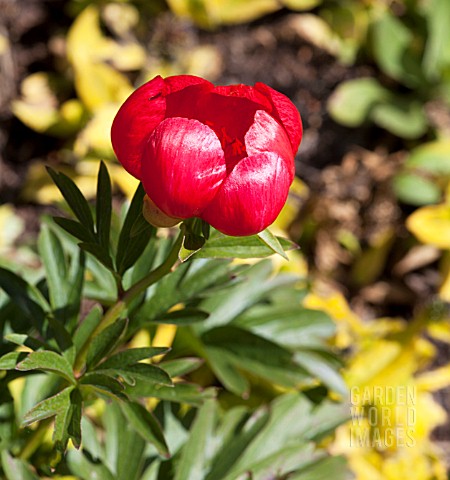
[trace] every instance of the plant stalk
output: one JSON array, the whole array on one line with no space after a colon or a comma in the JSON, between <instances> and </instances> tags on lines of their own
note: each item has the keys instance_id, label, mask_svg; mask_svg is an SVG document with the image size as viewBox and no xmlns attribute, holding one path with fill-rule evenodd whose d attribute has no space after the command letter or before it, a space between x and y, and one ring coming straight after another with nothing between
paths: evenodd
<instances>
[{"instance_id":1,"label":"plant stalk","mask_svg":"<svg viewBox=\"0 0 450 480\"><path fill-rule=\"evenodd\" d=\"M88 349L94 337L98 335L103 330L120 318L123 312L127 309L131 302L141 294L148 288L170 272L179 260L178 254L183 242L184 234L184 229L182 225L181 230L166 259L162 264L124 292L120 298L106 312L89 339L78 354L75 363L74 371L79 371L82 367L86 357Z\"/></svg>"}]
</instances>

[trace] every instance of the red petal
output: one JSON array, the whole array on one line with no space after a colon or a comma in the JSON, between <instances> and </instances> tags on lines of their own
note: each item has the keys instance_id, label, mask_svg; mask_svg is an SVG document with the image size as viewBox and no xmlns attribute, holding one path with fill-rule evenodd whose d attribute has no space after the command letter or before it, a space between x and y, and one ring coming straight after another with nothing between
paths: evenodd
<instances>
[{"instance_id":1,"label":"red petal","mask_svg":"<svg viewBox=\"0 0 450 480\"><path fill-rule=\"evenodd\" d=\"M166 98L167 105L166 114L166 118L175 117L180 117L201 120L198 116L202 114L204 109L202 105L205 99L209 94L209 92L213 87L211 83L207 82L186 86L186 87L168 94Z\"/></svg>"},{"instance_id":2,"label":"red petal","mask_svg":"<svg viewBox=\"0 0 450 480\"><path fill-rule=\"evenodd\" d=\"M296 154L302 138L302 124L300 114L292 102L286 96L275 90L265 84L259 82L255 84L255 88L258 90L268 98L273 106L272 116L273 115L278 118L288 134L294 155Z\"/></svg>"},{"instance_id":3,"label":"red petal","mask_svg":"<svg viewBox=\"0 0 450 480\"><path fill-rule=\"evenodd\" d=\"M262 110L258 110L255 114L254 122L245 136L245 145L248 156L266 152L274 152L284 159L290 175L290 183L294 179L295 172L294 155L293 155L290 142L285 130L270 114Z\"/></svg>"},{"instance_id":4,"label":"red petal","mask_svg":"<svg viewBox=\"0 0 450 480\"><path fill-rule=\"evenodd\" d=\"M214 89L214 93L225 96L230 97L234 97L245 98L257 104L260 109L261 106L268 111L272 110L272 103L268 100L266 96L256 89L254 87L242 84L236 84L238 85L220 86L216 86Z\"/></svg>"},{"instance_id":5,"label":"red petal","mask_svg":"<svg viewBox=\"0 0 450 480\"><path fill-rule=\"evenodd\" d=\"M187 218L194 216L198 216L214 197L226 175L226 168L224 154L219 140L213 130L196 120L175 117L166 119L155 129L146 146L143 157L142 168L142 181L147 194L164 213L172 217Z\"/></svg>"},{"instance_id":6,"label":"red petal","mask_svg":"<svg viewBox=\"0 0 450 480\"><path fill-rule=\"evenodd\" d=\"M243 236L255 234L265 229L275 220L286 201L291 181L291 176L284 160L275 153L260 153L241 160L223 183L219 191L206 210L200 216L218 230L228 235Z\"/></svg>"},{"instance_id":7,"label":"red petal","mask_svg":"<svg viewBox=\"0 0 450 480\"><path fill-rule=\"evenodd\" d=\"M111 137L113 148L119 161L129 173L139 179L141 174L141 160L144 147L148 137L160 122L164 119L166 104L165 99L162 93L164 89L164 81L159 75L155 78L143 85L131 94L119 110L114 120L111 131Z\"/></svg>"},{"instance_id":8,"label":"red petal","mask_svg":"<svg viewBox=\"0 0 450 480\"><path fill-rule=\"evenodd\" d=\"M177 75L164 78L164 82L166 86L165 94L167 95L181 90L187 87L200 84L206 86L213 88L213 84L206 80L200 77L192 75Z\"/></svg>"}]
</instances>

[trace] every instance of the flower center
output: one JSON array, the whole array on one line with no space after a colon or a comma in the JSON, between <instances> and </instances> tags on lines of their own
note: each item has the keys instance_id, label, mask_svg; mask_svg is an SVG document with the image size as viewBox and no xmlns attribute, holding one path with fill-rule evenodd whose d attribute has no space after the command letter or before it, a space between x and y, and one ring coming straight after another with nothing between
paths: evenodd
<instances>
[{"instance_id":1,"label":"flower center","mask_svg":"<svg viewBox=\"0 0 450 480\"><path fill-rule=\"evenodd\" d=\"M224 126L219 127L211 122L206 121L205 123L213 129L218 137L225 155L226 164L228 172L232 171L236 164L243 158L247 157L246 147L242 140L236 137L230 135L227 130Z\"/></svg>"}]
</instances>

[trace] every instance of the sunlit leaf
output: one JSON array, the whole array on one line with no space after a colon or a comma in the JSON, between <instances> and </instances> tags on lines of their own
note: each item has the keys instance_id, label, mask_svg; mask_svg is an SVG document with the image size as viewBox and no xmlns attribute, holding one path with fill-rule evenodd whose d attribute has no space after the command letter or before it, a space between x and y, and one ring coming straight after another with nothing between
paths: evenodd
<instances>
[{"instance_id":1,"label":"sunlit leaf","mask_svg":"<svg viewBox=\"0 0 450 480\"><path fill-rule=\"evenodd\" d=\"M351 127L355 127L360 125L369 118L373 107L378 103L388 98L389 92L383 87L379 83L375 78L359 78L340 83L331 96L328 103L328 109L333 119L342 124Z\"/></svg>"},{"instance_id":2,"label":"sunlit leaf","mask_svg":"<svg viewBox=\"0 0 450 480\"><path fill-rule=\"evenodd\" d=\"M256 235L247 237L232 237L219 234L214 234L205 244L202 248L195 253L195 258L263 258L272 255L275 251L270 247ZM294 243L286 239L280 238L276 238L284 251L289 250L296 247Z\"/></svg>"},{"instance_id":3,"label":"sunlit leaf","mask_svg":"<svg viewBox=\"0 0 450 480\"><path fill-rule=\"evenodd\" d=\"M441 69L449 65L450 61L449 46L450 48L450 36L446 21L450 15L450 5L448 1L444 0L434 0L426 4L426 18L428 25L428 34L423 61L424 68L427 75L430 80L438 80Z\"/></svg>"},{"instance_id":4,"label":"sunlit leaf","mask_svg":"<svg viewBox=\"0 0 450 480\"><path fill-rule=\"evenodd\" d=\"M395 79L403 81L411 85L417 85L419 80L417 76L421 68L409 49L414 36L413 31L387 8L380 17L372 24L372 39L374 55L377 62L383 71Z\"/></svg>"},{"instance_id":5,"label":"sunlit leaf","mask_svg":"<svg viewBox=\"0 0 450 480\"><path fill-rule=\"evenodd\" d=\"M440 176L450 175L450 141L443 139L441 140L424 143L420 145L412 150L409 157L406 162L405 166L409 169L419 170L419 172L425 172Z\"/></svg>"},{"instance_id":6,"label":"sunlit leaf","mask_svg":"<svg viewBox=\"0 0 450 480\"><path fill-rule=\"evenodd\" d=\"M419 206L437 203L441 199L442 195L441 191L436 182L423 176L419 173L402 172L395 177L393 181L393 188L399 200L408 204Z\"/></svg>"},{"instance_id":7,"label":"sunlit leaf","mask_svg":"<svg viewBox=\"0 0 450 480\"><path fill-rule=\"evenodd\" d=\"M423 110L422 104L418 101L412 101L400 99L395 99L388 103L379 104L375 105L371 113L371 117L375 123L396 135L403 138L417 138L425 134L428 128L428 122Z\"/></svg>"},{"instance_id":8,"label":"sunlit leaf","mask_svg":"<svg viewBox=\"0 0 450 480\"><path fill-rule=\"evenodd\" d=\"M92 110L110 102L123 102L132 91L132 87L124 76L107 64L101 62L102 58L101 52L109 48L109 42L102 34L100 27L98 6L90 5L77 17L69 32L67 39L67 54L74 67L75 73L75 84L78 95L87 107Z\"/></svg>"},{"instance_id":9,"label":"sunlit leaf","mask_svg":"<svg viewBox=\"0 0 450 480\"><path fill-rule=\"evenodd\" d=\"M450 206L445 204L440 205L425 206L412 213L407 219L406 226L422 243L429 244L445 249L450 249Z\"/></svg>"}]
</instances>

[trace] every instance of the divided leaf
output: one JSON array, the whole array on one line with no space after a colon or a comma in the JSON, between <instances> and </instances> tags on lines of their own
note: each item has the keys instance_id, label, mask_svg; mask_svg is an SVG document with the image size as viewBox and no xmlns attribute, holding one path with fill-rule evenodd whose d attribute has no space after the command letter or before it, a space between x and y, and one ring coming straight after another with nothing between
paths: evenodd
<instances>
[{"instance_id":1,"label":"divided leaf","mask_svg":"<svg viewBox=\"0 0 450 480\"><path fill-rule=\"evenodd\" d=\"M71 386L66 388L57 394L42 401L25 414L21 426L25 427L37 421L40 421L54 416L55 420L53 438L57 449L61 451L65 450L69 438L72 438L75 446L80 445L81 441L81 432L79 424L81 420L81 397L79 393L76 393L75 387Z\"/></svg>"},{"instance_id":2,"label":"divided leaf","mask_svg":"<svg viewBox=\"0 0 450 480\"><path fill-rule=\"evenodd\" d=\"M76 384L76 382L71 365L64 357L52 351L37 351L31 353L22 361L16 366L16 369L21 371L40 370L46 371L57 374L65 379L72 384Z\"/></svg>"},{"instance_id":3,"label":"divided leaf","mask_svg":"<svg viewBox=\"0 0 450 480\"><path fill-rule=\"evenodd\" d=\"M92 234L94 234L94 223L92 214L88 203L75 183L66 175L60 172L58 172L47 166L47 170L51 177L74 214L83 226Z\"/></svg>"}]
</instances>

